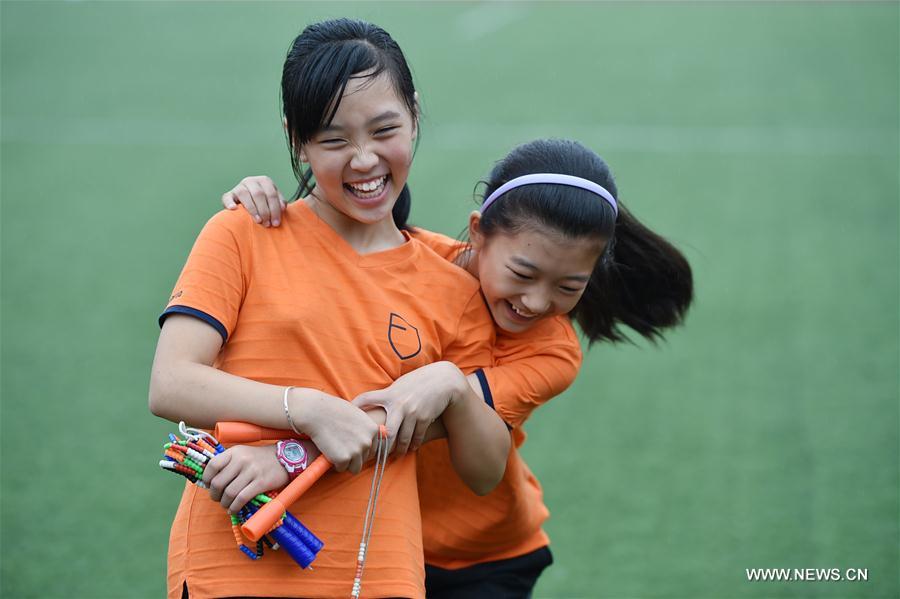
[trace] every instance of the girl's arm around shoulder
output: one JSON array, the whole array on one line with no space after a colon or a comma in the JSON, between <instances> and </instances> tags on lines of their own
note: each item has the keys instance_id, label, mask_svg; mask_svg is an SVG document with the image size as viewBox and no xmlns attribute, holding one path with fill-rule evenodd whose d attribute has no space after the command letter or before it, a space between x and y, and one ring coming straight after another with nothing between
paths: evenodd
<instances>
[{"instance_id":1,"label":"girl's arm around shoulder","mask_svg":"<svg viewBox=\"0 0 900 599\"><path fill-rule=\"evenodd\" d=\"M456 338L445 351L444 359L452 363L457 367L451 379L452 397L441 419L446 429L451 460L457 473L476 493L483 494L490 492L503 477L510 447L509 430L497 414L473 390L463 375L471 373L477 369L491 364L494 338L494 325L481 294L480 289L476 289L467 304L458 324Z\"/></svg>"},{"instance_id":2,"label":"girl's arm around shoulder","mask_svg":"<svg viewBox=\"0 0 900 599\"><path fill-rule=\"evenodd\" d=\"M462 480L478 495L484 495L493 490L503 477L508 459L511 443L509 431L505 424L493 410L473 390L460 370L458 386L448 406L442 415L441 420L446 431L451 462Z\"/></svg>"}]
</instances>

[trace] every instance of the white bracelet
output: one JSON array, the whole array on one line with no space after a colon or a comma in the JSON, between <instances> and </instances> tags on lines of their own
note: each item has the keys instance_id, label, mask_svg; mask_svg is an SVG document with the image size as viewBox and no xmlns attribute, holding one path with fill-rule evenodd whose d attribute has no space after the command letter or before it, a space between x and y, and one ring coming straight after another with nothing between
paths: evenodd
<instances>
[{"instance_id":1,"label":"white bracelet","mask_svg":"<svg viewBox=\"0 0 900 599\"><path fill-rule=\"evenodd\" d=\"M287 421L291 428L297 435L303 435L296 427L293 421L289 410L288 403L288 396L290 391L296 387L290 386L285 388L283 396L283 407L286 417Z\"/></svg>"}]
</instances>

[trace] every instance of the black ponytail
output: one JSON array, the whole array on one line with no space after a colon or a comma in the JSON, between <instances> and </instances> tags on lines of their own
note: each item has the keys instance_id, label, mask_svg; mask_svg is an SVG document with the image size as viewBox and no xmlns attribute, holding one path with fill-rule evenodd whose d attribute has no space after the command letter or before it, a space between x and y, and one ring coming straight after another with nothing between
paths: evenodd
<instances>
[{"instance_id":1,"label":"black ponytail","mask_svg":"<svg viewBox=\"0 0 900 599\"><path fill-rule=\"evenodd\" d=\"M518 187L506 193L483 212L479 227L486 237L497 231L513 234L524 229L549 230L570 238L592 238L607 242L604 250L594 269L584 293L570 315L591 343L598 341L622 342L628 339L619 325L625 325L652 342L661 338L664 330L682 323L693 298L692 270L685 257L669 242L643 225L618 200L618 216L609 204L591 192L579 188L550 184L537 184ZM542 139L530 142L517 147L494 167L486 183L485 197L511 179L531 173L553 173L577 176L598 183L619 200L617 188L609 167L596 153L575 141Z\"/></svg>"},{"instance_id":2,"label":"black ponytail","mask_svg":"<svg viewBox=\"0 0 900 599\"><path fill-rule=\"evenodd\" d=\"M620 202L614 235L609 242L602 259L598 261L584 294L570 315L578 324L592 343L599 340L617 342L627 340L618 324L624 324L645 338L654 341L662 337L664 330L682 323L693 298L692 270L684 255L669 242L640 223Z\"/></svg>"},{"instance_id":3,"label":"black ponytail","mask_svg":"<svg viewBox=\"0 0 900 599\"><path fill-rule=\"evenodd\" d=\"M407 223L411 209L411 193L407 184L405 184L394 205L392 211L393 220L398 229L403 230L409 230L411 226Z\"/></svg>"}]
</instances>

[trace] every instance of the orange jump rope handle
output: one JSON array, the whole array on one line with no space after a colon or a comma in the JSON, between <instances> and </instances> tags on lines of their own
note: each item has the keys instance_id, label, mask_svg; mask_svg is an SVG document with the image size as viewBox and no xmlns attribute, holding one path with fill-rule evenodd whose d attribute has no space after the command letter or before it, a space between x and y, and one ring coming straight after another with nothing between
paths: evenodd
<instances>
[{"instance_id":1,"label":"orange jump rope handle","mask_svg":"<svg viewBox=\"0 0 900 599\"><path fill-rule=\"evenodd\" d=\"M288 508L293 503L333 466L324 455L320 455L295 479L287 486L271 501L262 506L242 527L243 533L253 541L257 541L270 530ZM221 444L229 444L250 443L269 440L277 440L299 437L292 430L266 428L243 422L218 422L215 428L214 435Z\"/></svg>"},{"instance_id":2,"label":"orange jump rope handle","mask_svg":"<svg viewBox=\"0 0 900 599\"><path fill-rule=\"evenodd\" d=\"M279 429L267 428L244 422L218 422L215 428L214 435L217 440L224 445L231 444L250 443L267 440L277 440L295 438L307 438L306 436L298 435L294 431Z\"/></svg>"},{"instance_id":3,"label":"orange jump rope handle","mask_svg":"<svg viewBox=\"0 0 900 599\"><path fill-rule=\"evenodd\" d=\"M264 505L241 526L242 533L255 542L268 532L295 501L317 481L323 475L331 469L332 465L324 455L320 455L298 476L273 499Z\"/></svg>"}]
</instances>

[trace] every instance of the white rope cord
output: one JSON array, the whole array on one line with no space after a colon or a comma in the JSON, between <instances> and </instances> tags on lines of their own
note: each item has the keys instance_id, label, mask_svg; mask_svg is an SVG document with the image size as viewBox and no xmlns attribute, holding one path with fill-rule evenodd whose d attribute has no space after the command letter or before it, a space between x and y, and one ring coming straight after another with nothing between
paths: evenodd
<instances>
[{"instance_id":1,"label":"white rope cord","mask_svg":"<svg viewBox=\"0 0 900 599\"><path fill-rule=\"evenodd\" d=\"M186 426L185 421L179 421L179 431L183 436L194 440L205 437L211 440L214 448L220 444L217 439L207 432L203 430Z\"/></svg>"},{"instance_id":2,"label":"white rope cord","mask_svg":"<svg viewBox=\"0 0 900 599\"><path fill-rule=\"evenodd\" d=\"M363 534L358 553L357 570L351 594L352 599L358 599L361 592L361 584L368 546L374 526L375 513L382 480L386 467L388 456L388 442L380 433L376 446L376 459L368 503L365 516Z\"/></svg>"}]
</instances>

